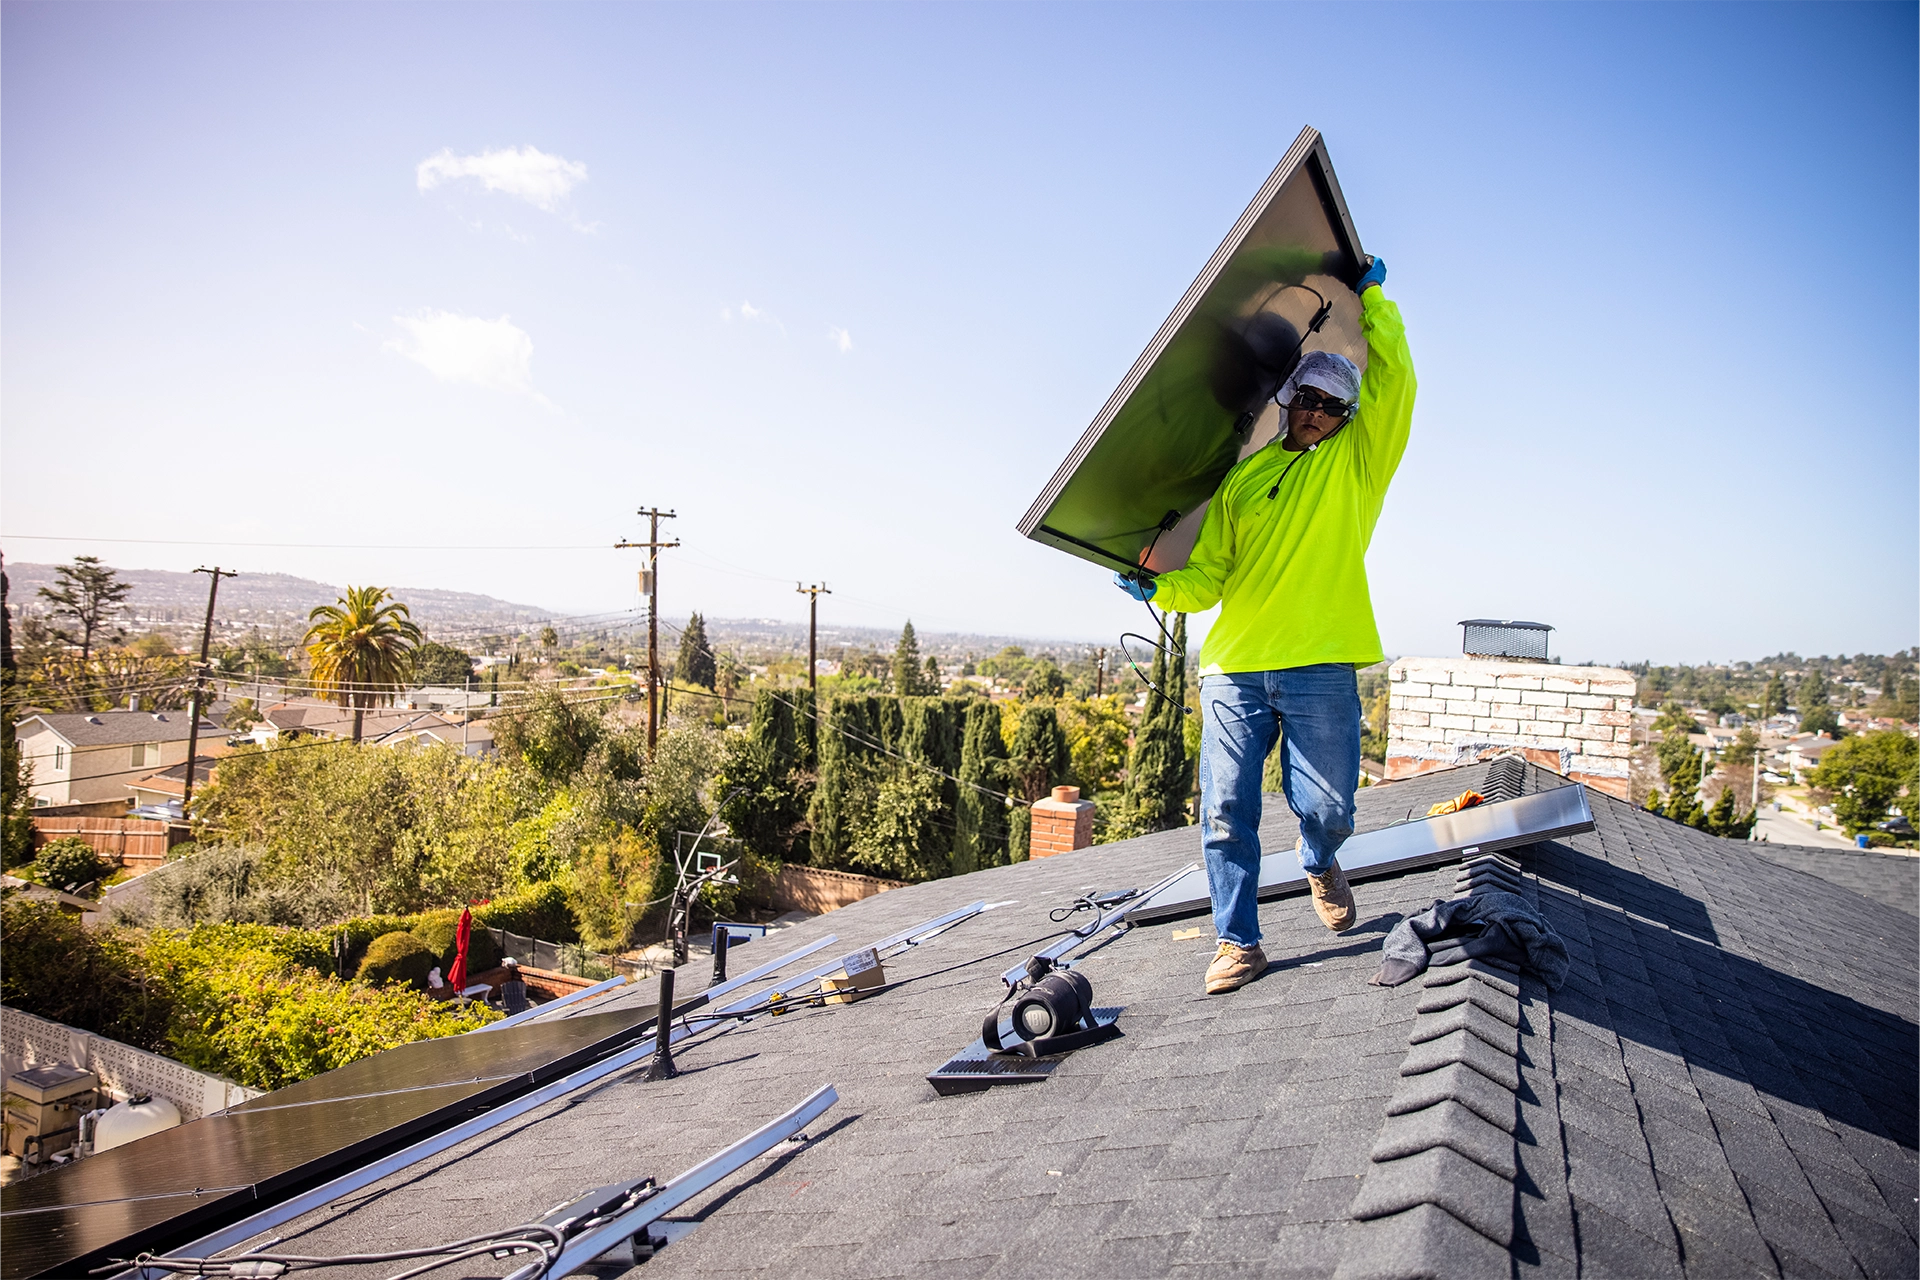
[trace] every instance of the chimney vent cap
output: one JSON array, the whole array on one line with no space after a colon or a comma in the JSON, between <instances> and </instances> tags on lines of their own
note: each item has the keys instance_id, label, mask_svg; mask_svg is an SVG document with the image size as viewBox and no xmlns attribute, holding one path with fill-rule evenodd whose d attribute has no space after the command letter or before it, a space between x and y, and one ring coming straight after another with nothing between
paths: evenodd
<instances>
[{"instance_id":1,"label":"chimney vent cap","mask_svg":"<svg viewBox=\"0 0 1920 1280\"><path fill-rule=\"evenodd\" d=\"M1546 661L1548 657L1548 635L1554 628L1548 624L1526 621L1482 618L1463 620L1459 623L1463 628L1463 651L1467 656L1492 657Z\"/></svg>"}]
</instances>

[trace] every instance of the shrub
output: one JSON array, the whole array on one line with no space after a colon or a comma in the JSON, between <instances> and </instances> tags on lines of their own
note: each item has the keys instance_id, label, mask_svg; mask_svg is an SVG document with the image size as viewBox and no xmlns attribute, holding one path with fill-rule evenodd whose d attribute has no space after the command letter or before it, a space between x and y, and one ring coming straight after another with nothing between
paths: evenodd
<instances>
[{"instance_id":1,"label":"shrub","mask_svg":"<svg viewBox=\"0 0 1920 1280\"><path fill-rule=\"evenodd\" d=\"M521 888L474 909L475 928L497 928L557 943L576 942L579 936L565 886L555 881L544 881Z\"/></svg>"},{"instance_id":2,"label":"shrub","mask_svg":"<svg viewBox=\"0 0 1920 1280\"><path fill-rule=\"evenodd\" d=\"M401 981L417 989L424 989L429 972L437 962L435 954L419 937L404 929L380 935L369 947L355 975L358 981L378 986Z\"/></svg>"},{"instance_id":3,"label":"shrub","mask_svg":"<svg viewBox=\"0 0 1920 1280\"><path fill-rule=\"evenodd\" d=\"M442 973L450 977L457 950L458 912L451 909L427 913L416 922L410 931L434 953ZM469 975L491 969L499 963L499 950L491 935L475 920L470 934L467 971Z\"/></svg>"},{"instance_id":4,"label":"shrub","mask_svg":"<svg viewBox=\"0 0 1920 1280\"><path fill-rule=\"evenodd\" d=\"M89 930L73 914L49 902L35 900L15 891L0 898L0 933L4 933L5 965L0 971L0 1000L10 1007L146 1049L163 1049L175 1007L169 991L149 973L139 952L113 930Z\"/></svg>"},{"instance_id":5,"label":"shrub","mask_svg":"<svg viewBox=\"0 0 1920 1280\"><path fill-rule=\"evenodd\" d=\"M144 894L116 911L119 921L153 927L186 928L203 923L249 923L284 926L313 926L337 919L350 908L343 890L322 873L310 873L297 879L275 874L262 853L255 849L217 845L194 849L191 856L171 861L143 882Z\"/></svg>"},{"instance_id":6,"label":"shrub","mask_svg":"<svg viewBox=\"0 0 1920 1280\"><path fill-rule=\"evenodd\" d=\"M48 886L69 892L104 877L112 866L85 841L75 835L52 840L41 848L34 864L37 877Z\"/></svg>"}]
</instances>

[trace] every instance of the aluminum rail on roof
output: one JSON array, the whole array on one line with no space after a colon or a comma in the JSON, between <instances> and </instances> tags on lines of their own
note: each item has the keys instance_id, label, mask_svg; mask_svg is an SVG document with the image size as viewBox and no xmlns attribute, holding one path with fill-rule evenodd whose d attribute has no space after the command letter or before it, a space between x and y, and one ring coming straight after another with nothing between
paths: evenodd
<instances>
[{"instance_id":1,"label":"aluminum rail on roof","mask_svg":"<svg viewBox=\"0 0 1920 1280\"><path fill-rule=\"evenodd\" d=\"M465 1122L206 1235L174 1251L179 1256L208 1257L231 1248L532 1111L555 1100L648 1060L656 1050L656 1034L588 1067L485 1112ZM830 934L701 994L710 997L726 994L836 942L838 936ZM119 1274L115 1280L162 1280L168 1273L151 1269L132 1269ZM669 1036L669 1044L692 1033L685 1031Z\"/></svg>"},{"instance_id":2,"label":"aluminum rail on roof","mask_svg":"<svg viewBox=\"0 0 1920 1280\"><path fill-rule=\"evenodd\" d=\"M789 1111L673 1179L652 1196L625 1213L571 1240L545 1274L561 1278L624 1244L642 1230L781 1143L802 1133L803 1127L826 1112L839 1100L835 1087L827 1084Z\"/></svg>"},{"instance_id":3,"label":"aluminum rail on roof","mask_svg":"<svg viewBox=\"0 0 1920 1280\"><path fill-rule=\"evenodd\" d=\"M1064 958L1108 929L1128 920L1141 908L1153 901L1156 895L1203 868L1197 863L1190 863L1154 885L1137 897L1110 910L1089 928L1076 931L1035 953L1034 958L1047 960L1065 968ZM1027 960L1003 972L1002 980L1010 988L1028 975Z\"/></svg>"},{"instance_id":4,"label":"aluminum rail on roof","mask_svg":"<svg viewBox=\"0 0 1920 1280\"><path fill-rule=\"evenodd\" d=\"M1583 785L1568 785L1511 800L1488 803L1454 813L1399 824L1350 837L1337 852L1340 865L1350 878L1379 875L1451 861L1470 848L1491 852L1593 830L1594 823ZM1187 873L1156 893L1130 916L1135 923L1147 923L1210 910L1210 901L1205 871ZM1260 901L1303 890L1308 886L1293 849L1263 856L1258 895Z\"/></svg>"},{"instance_id":5,"label":"aluminum rail on roof","mask_svg":"<svg viewBox=\"0 0 1920 1280\"><path fill-rule=\"evenodd\" d=\"M498 1030L538 1019L566 1007L593 997L628 982L627 978L622 974L566 996L528 1009L501 1021L478 1028L470 1034Z\"/></svg>"},{"instance_id":6,"label":"aluminum rail on roof","mask_svg":"<svg viewBox=\"0 0 1920 1280\"><path fill-rule=\"evenodd\" d=\"M923 922L910 929L890 936L872 944L872 949L882 954L882 958L895 947L916 945L924 936L939 932L983 912L987 908L983 899L966 907ZM845 961L842 957L784 980L777 989L788 994L838 970ZM746 1012L773 993L771 989L747 997L718 1009L717 1014L728 1015Z\"/></svg>"},{"instance_id":7,"label":"aluminum rail on roof","mask_svg":"<svg viewBox=\"0 0 1920 1280\"><path fill-rule=\"evenodd\" d=\"M1022 535L1109 568L1137 566L1146 547L1154 546L1148 567L1161 572L1185 565L1208 501L1234 463L1279 434L1279 411L1270 401L1304 349L1343 353L1364 370L1367 359L1359 299L1350 291L1367 262L1321 136L1309 126L1298 137L1020 522Z\"/></svg>"}]
</instances>

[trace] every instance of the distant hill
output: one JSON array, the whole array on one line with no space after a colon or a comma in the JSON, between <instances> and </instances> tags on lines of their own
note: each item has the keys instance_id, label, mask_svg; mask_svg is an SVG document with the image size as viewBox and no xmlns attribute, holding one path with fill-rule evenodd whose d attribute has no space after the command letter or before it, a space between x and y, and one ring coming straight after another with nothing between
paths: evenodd
<instances>
[{"instance_id":1,"label":"distant hill","mask_svg":"<svg viewBox=\"0 0 1920 1280\"><path fill-rule=\"evenodd\" d=\"M257 573L221 580L216 613L224 629L256 625L270 631L277 625L304 622L311 608L335 602L344 588L285 574ZM553 611L478 594L414 587L395 587L392 594L410 607L412 618L431 634L436 629L511 628L551 617ZM206 575L160 570L118 569L119 576L135 588L128 599L132 629L143 630L162 625L197 625L204 616L207 587ZM56 565L10 562L6 565L11 601L18 607L35 607L38 587L54 585Z\"/></svg>"}]
</instances>

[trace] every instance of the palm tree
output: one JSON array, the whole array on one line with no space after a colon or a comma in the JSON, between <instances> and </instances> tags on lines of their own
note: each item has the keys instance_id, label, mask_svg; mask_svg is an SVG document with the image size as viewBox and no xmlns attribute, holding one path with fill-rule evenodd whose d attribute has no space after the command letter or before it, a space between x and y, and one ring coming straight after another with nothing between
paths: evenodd
<instances>
[{"instance_id":1,"label":"palm tree","mask_svg":"<svg viewBox=\"0 0 1920 1280\"><path fill-rule=\"evenodd\" d=\"M316 607L309 613L310 624L303 638L311 663L311 676L321 696L353 709L353 742L360 743L365 708L391 704L395 692L413 672L413 651L423 640L421 631L410 619L407 605L390 599L385 588L348 586L345 596L332 605Z\"/></svg>"}]
</instances>

